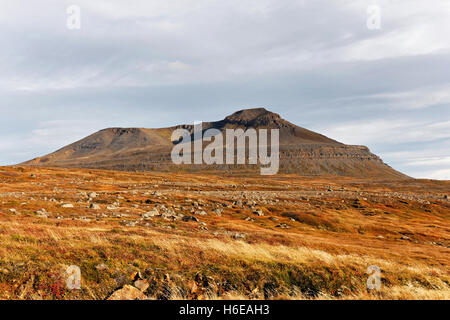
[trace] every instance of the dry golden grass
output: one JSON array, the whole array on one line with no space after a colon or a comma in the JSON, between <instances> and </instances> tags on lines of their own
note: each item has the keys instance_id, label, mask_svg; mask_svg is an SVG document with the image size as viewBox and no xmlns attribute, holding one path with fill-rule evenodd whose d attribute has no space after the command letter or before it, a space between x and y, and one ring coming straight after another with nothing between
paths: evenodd
<instances>
[{"instance_id":1,"label":"dry golden grass","mask_svg":"<svg viewBox=\"0 0 450 320\"><path fill-rule=\"evenodd\" d=\"M449 251L450 239L450 204L443 196L450 188L450 182L418 181L366 181L344 178L308 178L289 175L264 178L257 176L236 177L205 174L131 173L91 170L45 169L18 167L0 167L0 299L103 299L120 286L133 283L131 276L137 271L149 285L144 294L153 299L450 299ZM200 222L187 222L160 217L142 219L140 215L162 205L176 213L192 216L191 209L208 212L206 216L195 215ZM70 265L80 266L82 274L82 290L66 290L64 270ZM376 264L381 270L381 289L370 291L366 290L367 267ZM98 192L98 197L90 200L79 192ZM39 217L36 212L44 208L48 218ZM100 211L88 208L92 202L100 206ZM74 208L62 208L63 203L72 203ZM252 213L257 208L263 212L262 217ZM213 212L219 207L224 210L220 216ZM117 208L110 210L106 208L115 203ZM244 201L243 206L232 201ZM280 228L284 223L288 228Z\"/></svg>"}]
</instances>

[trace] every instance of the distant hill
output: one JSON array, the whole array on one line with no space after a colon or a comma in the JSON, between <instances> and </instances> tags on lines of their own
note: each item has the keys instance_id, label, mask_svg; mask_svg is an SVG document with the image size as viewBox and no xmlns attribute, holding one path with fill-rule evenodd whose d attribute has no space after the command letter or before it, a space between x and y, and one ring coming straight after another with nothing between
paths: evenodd
<instances>
[{"instance_id":1,"label":"distant hill","mask_svg":"<svg viewBox=\"0 0 450 320\"><path fill-rule=\"evenodd\" d=\"M203 130L214 128L223 132L227 129L279 129L280 135L280 173L294 173L302 175L335 175L357 177L392 178L406 178L408 177L388 166L377 156L364 146L345 145L320 134L295 125L283 119L277 114L262 108L241 110L220 121L202 123ZM257 170L257 165L185 165L177 166L172 163L170 153L174 145L171 139L171 135L174 130L180 128L186 129L193 133L194 125L180 125L175 127L155 129L135 128L111 128L102 130L48 155L26 162L22 165L55 167L110 169L128 171L147 171L152 170L163 171L167 170L177 171L222 170L229 172L242 171L253 171Z\"/></svg>"}]
</instances>

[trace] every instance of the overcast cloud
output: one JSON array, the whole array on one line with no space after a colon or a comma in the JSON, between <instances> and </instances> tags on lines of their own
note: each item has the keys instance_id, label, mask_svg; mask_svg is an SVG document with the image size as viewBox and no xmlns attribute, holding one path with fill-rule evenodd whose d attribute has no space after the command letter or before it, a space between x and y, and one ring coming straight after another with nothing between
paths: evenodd
<instances>
[{"instance_id":1,"label":"overcast cloud","mask_svg":"<svg viewBox=\"0 0 450 320\"><path fill-rule=\"evenodd\" d=\"M218 120L239 109L264 106L296 124L319 132L345 143L366 145L393 167L409 175L421 178L450 179L450 2L446 0L425 1L421 0L332 0L297 1L281 0L132 0L128 1L112 0L1 0L0 8L0 165L17 163L45 154L103 128L116 126L161 127L200 120ZM366 25L368 6L374 4L381 8L381 30L369 30ZM68 5L81 7L81 30L69 30L66 25Z\"/></svg>"}]
</instances>

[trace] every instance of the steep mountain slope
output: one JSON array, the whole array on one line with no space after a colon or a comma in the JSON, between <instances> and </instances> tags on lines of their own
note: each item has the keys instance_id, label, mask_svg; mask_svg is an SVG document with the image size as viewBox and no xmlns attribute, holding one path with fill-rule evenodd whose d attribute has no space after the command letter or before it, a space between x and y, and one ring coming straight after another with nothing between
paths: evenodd
<instances>
[{"instance_id":1,"label":"steep mountain slope","mask_svg":"<svg viewBox=\"0 0 450 320\"><path fill-rule=\"evenodd\" d=\"M387 165L377 156L371 153L367 147L346 145L314 132L297 126L283 119L279 115L261 108L238 111L220 121L203 123L203 130L214 128L223 132L227 129L279 129L280 135L280 173L295 173L303 175L336 175L358 177L397 178L406 178L406 176L396 171ZM254 171L259 166L253 165L185 165L177 166L172 163L170 153L174 145L171 139L171 135L174 130L180 128L187 129L190 133L194 132L194 125L181 125L176 127L157 129L131 128L111 128L102 130L46 156L37 158L24 163L26 165L56 167L70 167L110 169L131 171L160 170L194 171L199 170Z\"/></svg>"}]
</instances>

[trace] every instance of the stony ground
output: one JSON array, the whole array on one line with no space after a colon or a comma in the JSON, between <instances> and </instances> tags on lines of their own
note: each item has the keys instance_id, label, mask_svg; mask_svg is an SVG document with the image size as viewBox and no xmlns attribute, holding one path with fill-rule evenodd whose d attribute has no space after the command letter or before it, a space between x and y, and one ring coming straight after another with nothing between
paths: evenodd
<instances>
[{"instance_id":1,"label":"stony ground","mask_svg":"<svg viewBox=\"0 0 450 320\"><path fill-rule=\"evenodd\" d=\"M93 170L45 169L21 167L1 167L0 172L0 299L229 299L450 299L450 204L449 200L450 182L418 180L396 181L374 181L340 178L316 178L285 175L271 177L211 174L130 173ZM381 290L367 290L367 268L374 265L381 269ZM81 268L81 289L67 289L67 268L73 265Z\"/></svg>"}]
</instances>

